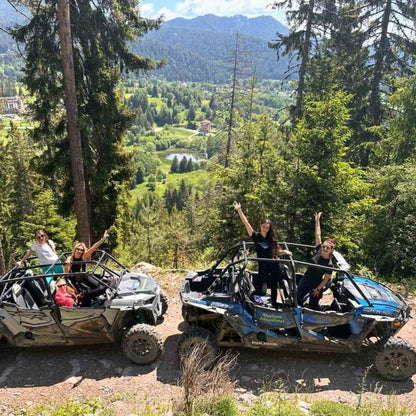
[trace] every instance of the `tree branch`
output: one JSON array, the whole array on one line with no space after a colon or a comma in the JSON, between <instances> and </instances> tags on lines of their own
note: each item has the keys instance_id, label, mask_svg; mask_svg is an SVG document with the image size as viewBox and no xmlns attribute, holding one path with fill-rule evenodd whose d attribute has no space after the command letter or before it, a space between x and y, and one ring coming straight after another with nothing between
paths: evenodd
<instances>
[{"instance_id":1,"label":"tree branch","mask_svg":"<svg viewBox=\"0 0 416 416\"><path fill-rule=\"evenodd\" d=\"M15 6L12 2L13 1L7 0L6 0L9 5L18 13L25 17L26 19L30 20L30 17L29 17Z\"/></svg>"}]
</instances>

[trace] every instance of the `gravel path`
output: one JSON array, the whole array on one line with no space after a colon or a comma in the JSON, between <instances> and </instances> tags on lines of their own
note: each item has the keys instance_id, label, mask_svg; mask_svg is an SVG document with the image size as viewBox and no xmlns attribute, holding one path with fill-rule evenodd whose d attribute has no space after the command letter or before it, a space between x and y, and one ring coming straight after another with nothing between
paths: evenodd
<instances>
[{"instance_id":1,"label":"gravel path","mask_svg":"<svg viewBox=\"0 0 416 416\"><path fill-rule=\"evenodd\" d=\"M161 360L153 365L143 367L135 365L123 358L117 345L104 345L81 347L65 347L19 350L2 347L0 367L0 415L13 415L22 409L28 409L42 402L58 402L67 398L81 399L98 397L110 400L118 415L123 416L144 408L145 404L168 403L180 397L181 391L178 384L180 374L176 354L176 343L185 325L182 321L180 300L176 290L182 277L176 277L167 289L170 301L169 309L162 324L157 327L164 340L165 352ZM251 400L266 389L272 389L278 385L278 380L283 380L288 394L296 394L305 399L328 399L348 403L356 403L362 390L364 370L368 364L364 358L356 355L346 355L284 352L259 350L239 349L238 364L232 375L237 382L236 391L241 400ZM370 371L366 381L364 400L387 402L393 393L395 402L416 407L416 375L413 380L397 383L383 381ZM416 322L412 318L399 335L416 345ZM414 305L415 299L408 299Z\"/></svg>"}]
</instances>

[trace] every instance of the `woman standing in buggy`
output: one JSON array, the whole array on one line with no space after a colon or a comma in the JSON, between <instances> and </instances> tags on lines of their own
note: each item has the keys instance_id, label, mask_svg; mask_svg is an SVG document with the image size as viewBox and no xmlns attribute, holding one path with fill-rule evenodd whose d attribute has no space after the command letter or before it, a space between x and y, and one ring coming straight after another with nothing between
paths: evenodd
<instances>
[{"instance_id":1,"label":"woman standing in buggy","mask_svg":"<svg viewBox=\"0 0 416 416\"><path fill-rule=\"evenodd\" d=\"M19 266L35 253L38 257L41 268L43 274L48 273L52 274L51 275L45 278L48 284L53 280L53 274L62 274L64 270L61 264L55 264L58 260L58 256L56 253L55 245L53 241L49 238L47 234L44 230L41 229L36 231L36 241L34 241L30 248L21 260L17 262L17 266Z\"/></svg>"},{"instance_id":2,"label":"woman standing in buggy","mask_svg":"<svg viewBox=\"0 0 416 416\"><path fill-rule=\"evenodd\" d=\"M260 232L254 231L243 212L241 208L241 204L236 201L234 201L233 205L245 227L249 236L253 239L258 259L259 258L272 259L282 255L286 255L290 256L293 254L290 251L281 249L274 234L272 222L268 219L265 219L260 222ZM258 264L258 276L253 283L256 289L256 293L260 295L262 294L262 286L267 283L267 287L271 289L271 303L273 307L277 307L277 286L282 282L280 263L275 262L259 261Z\"/></svg>"},{"instance_id":3,"label":"woman standing in buggy","mask_svg":"<svg viewBox=\"0 0 416 416\"><path fill-rule=\"evenodd\" d=\"M322 297L322 291L329 280L330 280L332 272L330 268L334 267L332 261L332 257L335 246L335 240L332 238L328 238L322 243L320 222L321 212L314 213L315 225L315 251L311 261L311 263L321 266L326 266L330 269L320 268L309 266L307 269L299 283L297 290L297 301L299 306L303 306L307 296L309 293L309 301L308 305L310 309L320 310L319 302Z\"/></svg>"}]
</instances>

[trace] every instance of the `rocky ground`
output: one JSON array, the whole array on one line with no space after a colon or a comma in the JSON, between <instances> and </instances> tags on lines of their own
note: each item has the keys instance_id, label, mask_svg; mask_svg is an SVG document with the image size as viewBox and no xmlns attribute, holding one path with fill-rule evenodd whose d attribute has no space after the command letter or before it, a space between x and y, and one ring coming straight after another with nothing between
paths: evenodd
<instances>
[{"instance_id":1,"label":"rocky ground","mask_svg":"<svg viewBox=\"0 0 416 416\"><path fill-rule=\"evenodd\" d=\"M118 345L105 345L68 348L64 347L18 350L5 347L1 349L2 358L0 364L0 415L15 415L43 402L58 402L67 398L82 399L96 397L108 400L120 416L128 415L144 408L146 404L163 403L168 404L180 396L181 390L178 384L180 374L176 351L176 343L185 326L182 320L178 288L183 275L172 275L164 278L163 285L170 298L169 309L162 324L158 326L158 331L163 336L165 352L161 360L153 365L143 367L134 365L122 357ZM371 371L363 384L363 376L368 363L364 357L349 355L302 353L241 349L236 351L239 355L233 377L236 381L236 393L240 400L252 400L264 391L273 389L283 381L287 394L298 394L303 400L326 399L355 404L364 389L364 400L387 402L393 397L396 402L416 407L415 377L409 381L397 383L384 381ZM399 335L416 345L416 322L412 318ZM409 298L410 303L414 304L414 298Z\"/></svg>"}]
</instances>

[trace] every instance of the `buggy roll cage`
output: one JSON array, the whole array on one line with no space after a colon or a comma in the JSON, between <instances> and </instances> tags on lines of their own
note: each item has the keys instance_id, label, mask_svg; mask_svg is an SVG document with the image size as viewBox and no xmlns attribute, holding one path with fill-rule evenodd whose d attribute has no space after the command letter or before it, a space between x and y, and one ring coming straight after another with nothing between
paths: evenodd
<instances>
[{"instance_id":1,"label":"buggy roll cage","mask_svg":"<svg viewBox=\"0 0 416 416\"><path fill-rule=\"evenodd\" d=\"M54 266L65 266L65 262L62 262L62 258L66 258L67 256L72 254L72 252L65 252L59 255L57 260L53 264L49 265L48 269L44 272L31 275L27 274L28 270L39 269L46 266L38 264L31 266L18 267L16 265L0 278L0 284L5 284L0 294L0 302L8 295L12 289L11 284L25 280L39 280L53 276L57 278L63 277L82 276L88 275L95 280L113 292L116 292L121 280L122 275L129 271L126 267L111 255L103 250L96 250L96 253L100 255L98 260L91 260L79 262L77 263L86 265L90 264L94 265L91 270L72 273L55 273L51 274L50 271ZM99 267L104 271L118 276L116 287L112 287L99 278L94 274ZM123 269L120 271L112 270L104 264L109 260L113 261ZM52 297L50 286L46 284L46 289L49 297ZM29 261L38 258L34 256L27 259L25 263Z\"/></svg>"},{"instance_id":2,"label":"buggy roll cage","mask_svg":"<svg viewBox=\"0 0 416 416\"><path fill-rule=\"evenodd\" d=\"M233 286L236 278L242 278L243 272L246 268L249 261L260 262L267 262L279 264L287 264L291 270L291 274L289 273L289 278L290 290L293 295L294 306L298 306L297 302L296 269L297 265L311 267L328 270L346 275L354 287L371 308L373 305L356 282L353 275L349 270L315 264L308 262L296 260L291 255L289 259L276 259L252 257L247 255L248 248L255 245L253 242L242 241L238 243L226 250L217 262L210 268L206 270L207 275L212 275L221 263L231 252L236 251L231 258L231 262L226 267L222 269L218 277L213 282L210 287L219 283L225 274L230 274ZM296 243L284 242L279 242L287 251L291 245L296 248L314 249L317 246ZM238 273L235 275L236 266L238 266ZM242 253L243 258L239 258Z\"/></svg>"}]
</instances>

